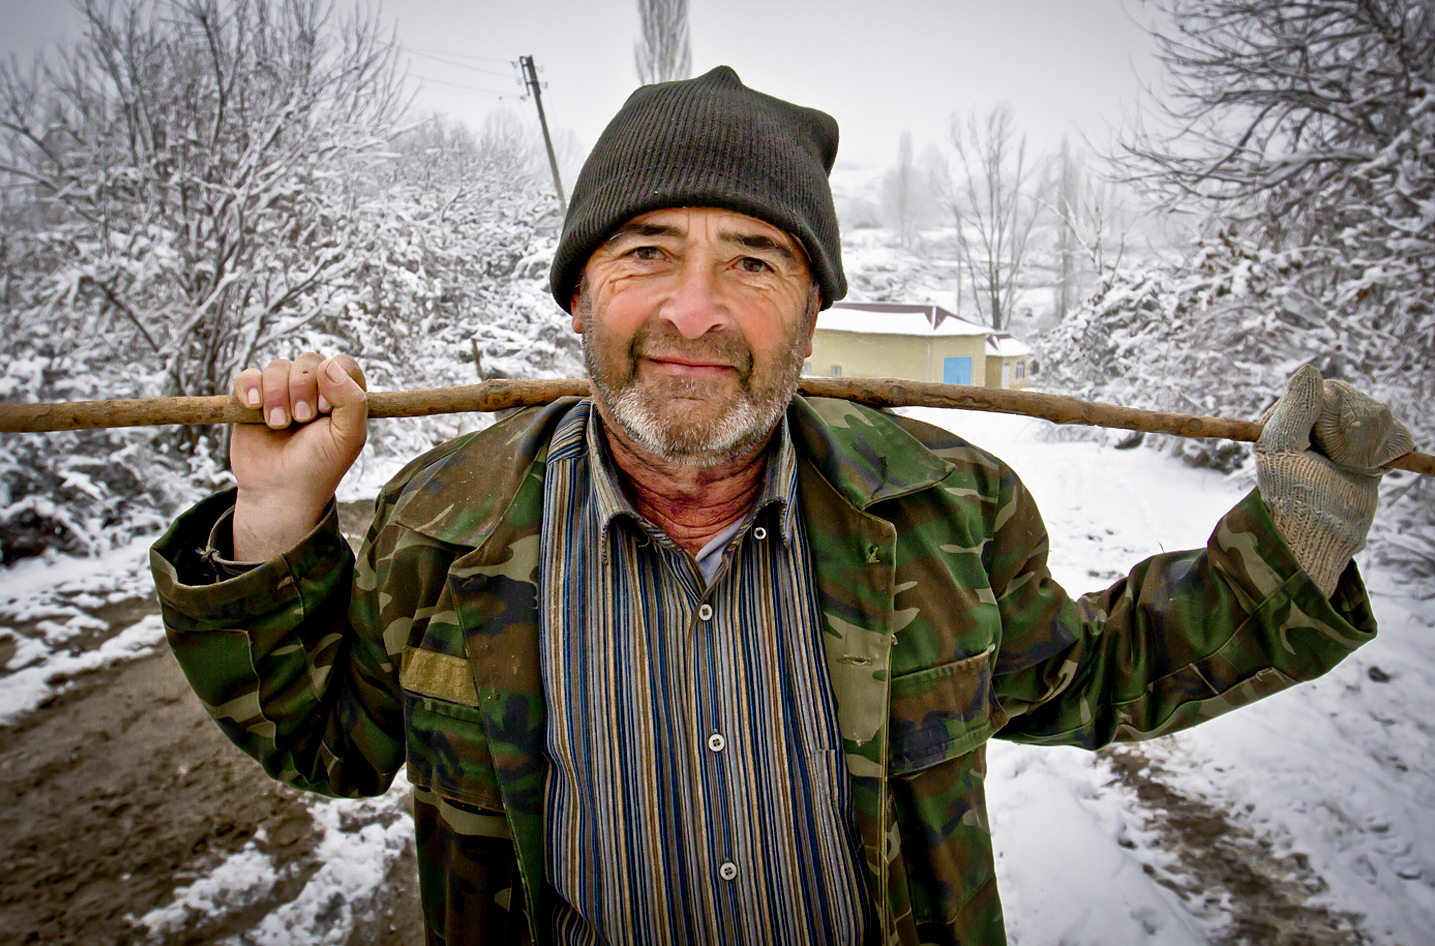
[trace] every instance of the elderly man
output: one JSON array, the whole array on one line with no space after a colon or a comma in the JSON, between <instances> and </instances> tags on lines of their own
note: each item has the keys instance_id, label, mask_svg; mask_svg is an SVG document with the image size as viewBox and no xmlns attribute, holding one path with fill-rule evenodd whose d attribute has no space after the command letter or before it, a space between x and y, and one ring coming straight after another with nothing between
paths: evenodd
<instances>
[{"instance_id":1,"label":"elderly man","mask_svg":"<svg viewBox=\"0 0 1435 946\"><path fill-rule=\"evenodd\" d=\"M639 88L604 132L580 176L552 269L552 290L582 336L594 397L526 411L417 459L384 489L357 563L337 530L332 492L364 444L365 398L350 359L307 355L239 375L236 396L264 410L269 426L235 429L232 456L238 488L188 511L157 544L153 564L173 647L200 696L231 739L289 785L344 796L383 793L402 764L413 784L423 905L431 943L1001 943L1004 936L983 798L984 744L990 737L1089 746L1168 733L1327 670L1375 632L1352 556L1370 522L1380 465L1409 449L1409 435L1378 404L1304 370L1267 423L1259 487L1218 523L1206 549L1148 559L1110 589L1074 601L1047 575L1045 531L1030 496L1002 462L947 432L847 403L793 397L819 309L846 293L829 184L838 131L830 116L755 92L724 67L698 79ZM1330 460L1307 448L1313 427Z\"/></svg>"}]
</instances>

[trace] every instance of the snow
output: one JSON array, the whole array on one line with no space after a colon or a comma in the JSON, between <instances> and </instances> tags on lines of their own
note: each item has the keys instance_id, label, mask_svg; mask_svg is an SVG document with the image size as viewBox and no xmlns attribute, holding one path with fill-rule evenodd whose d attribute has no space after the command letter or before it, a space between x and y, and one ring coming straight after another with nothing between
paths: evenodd
<instances>
[{"instance_id":1,"label":"snow","mask_svg":"<svg viewBox=\"0 0 1435 946\"><path fill-rule=\"evenodd\" d=\"M235 938L234 942L259 946L303 946L347 943L351 928L379 891L394 862L414 839L413 821L405 815L410 808L407 786L400 784L378 799L328 800L310 808L324 833L315 855L323 865L296 898L266 916L254 930ZM353 831L353 821L363 822L359 831Z\"/></svg>"},{"instance_id":2,"label":"snow","mask_svg":"<svg viewBox=\"0 0 1435 946\"><path fill-rule=\"evenodd\" d=\"M1141 746L1169 787L1224 814L1233 826L1267 843L1273 858L1301 857L1321 884L1309 901L1331 911L1358 915L1366 942L1388 946L1435 943L1435 600L1416 598L1388 572L1366 569L1381 636L1326 677L1184 733ZM1213 945L1231 933L1232 904L1223 889L1191 890L1201 882L1166 838L1163 811L1146 806L1102 754L995 743L989 749L988 796L1009 933L1015 946ZM959 433L1010 462L1039 502L1051 533L1053 575L1073 594L1105 586L1146 555L1204 544L1215 521L1250 488L1249 477L1192 469L1154 450L1114 450L1089 441L1061 442L1044 422L1005 415L914 409L911 414ZM8 624L30 623L28 633L4 632L17 647L0 682L0 723L34 709L73 672L139 656L161 645L158 618L145 618L89 651L73 652L71 636L86 631L80 607L125 601L145 580L145 540L102 557L37 559L0 571L0 612ZM403 784L380 799L357 802L315 798L310 808L323 834L315 855L322 864L302 892L232 942L269 945L343 942L413 838ZM262 837L175 892L173 902L135 921L159 937L194 913L230 913L261 900L293 865L275 864L262 851ZM354 492L385 474L377 463L355 475Z\"/></svg>"},{"instance_id":3,"label":"snow","mask_svg":"<svg viewBox=\"0 0 1435 946\"><path fill-rule=\"evenodd\" d=\"M371 799L315 799L309 808L322 837L313 854L321 865L297 896L266 915L257 925L222 942L229 946L316 946L346 943L363 912L374 900L396 861L413 841L413 822L406 814L409 806L407 785L397 784L385 795ZM192 884L176 889L173 902L131 921L146 930L152 941L193 926L196 917L220 917L264 900L283 877L296 871L298 864L276 865L259 847L265 838L258 836Z\"/></svg>"},{"instance_id":4,"label":"snow","mask_svg":"<svg viewBox=\"0 0 1435 946\"><path fill-rule=\"evenodd\" d=\"M1033 353L1031 347L1007 334L1003 333L993 333L988 336L986 344L986 354L990 356L1013 357L1023 355L1029 355Z\"/></svg>"},{"instance_id":5,"label":"snow","mask_svg":"<svg viewBox=\"0 0 1435 946\"><path fill-rule=\"evenodd\" d=\"M103 643L98 649L75 654L49 650L37 641L27 638L8 666L21 662L33 663L0 679L0 726L9 723L19 716L34 709L58 689L62 689L67 679L83 671L97 669L151 654L164 640L164 627L158 615L149 615Z\"/></svg>"},{"instance_id":6,"label":"snow","mask_svg":"<svg viewBox=\"0 0 1435 946\"><path fill-rule=\"evenodd\" d=\"M1221 932L1223 922L1205 924L1188 912L1171 890L1153 881L1143 870L1148 864L1166 866L1169 861L1150 845L1154 836L1128 797L1110 787L1109 779L1088 752L1069 748L1043 748L994 743L989 752L989 802L997 852L997 872L1010 938L1015 944L1102 944L1106 946L1201 946Z\"/></svg>"},{"instance_id":7,"label":"snow","mask_svg":"<svg viewBox=\"0 0 1435 946\"><path fill-rule=\"evenodd\" d=\"M10 641L14 649L0 676L0 727L29 712L66 686L73 675L151 654L164 640L164 629L158 615L148 615L90 649L73 648L70 643L84 632L104 630L108 623L84 612L81 608L117 604L147 594L152 588L147 568L147 550L152 538L141 538L97 558L56 556L27 559L0 571L0 619L11 624L34 622L29 634L18 633L12 627L0 627L0 642Z\"/></svg>"},{"instance_id":8,"label":"snow","mask_svg":"<svg viewBox=\"0 0 1435 946\"><path fill-rule=\"evenodd\" d=\"M1242 821L1282 840L1283 847L1307 856L1313 871L1330 885L1324 898L1341 910L1365 914L1375 943L1435 943L1435 724L1434 609L1431 602L1404 598L1382 578L1376 578L1376 600L1381 636L1316 684L1280 694L1251 711L1224 717L1173 738L1163 749L1166 767L1179 776L1170 784L1213 799L1241 813Z\"/></svg>"}]
</instances>

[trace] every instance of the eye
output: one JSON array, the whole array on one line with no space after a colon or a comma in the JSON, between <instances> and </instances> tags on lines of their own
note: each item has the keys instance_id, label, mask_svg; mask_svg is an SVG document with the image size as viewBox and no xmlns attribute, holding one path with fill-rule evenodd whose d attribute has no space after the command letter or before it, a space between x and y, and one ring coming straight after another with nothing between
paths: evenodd
<instances>
[{"instance_id":1,"label":"eye","mask_svg":"<svg viewBox=\"0 0 1435 946\"><path fill-rule=\"evenodd\" d=\"M774 270L769 263L762 259L754 257L743 257L739 262L739 266L743 271L753 273L769 272Z\"/></svg>"},{"instance_id":2,"label":"eye","mask_svg":"<svg viewBox=\"0 0 1435 946\"><path fill-rule=\"evenodd\" d=\"M629 251L629 255L639 260L646 261L654 261L662 259L662 252L660 248L655 246L645 245L647 246L638 246Z\"/></svg>"}]
</instances>

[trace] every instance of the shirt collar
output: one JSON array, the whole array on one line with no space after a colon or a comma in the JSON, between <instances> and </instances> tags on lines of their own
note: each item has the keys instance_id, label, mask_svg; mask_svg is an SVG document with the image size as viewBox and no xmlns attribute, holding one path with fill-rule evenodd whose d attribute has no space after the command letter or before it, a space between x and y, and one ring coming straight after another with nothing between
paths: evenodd
<instances>
[{"instance_id":1,"label":"shirt collar","mask_svg":"<svg viewBox=\"0 0 1435 946\"><path fill-rule=\"evenodd\" d=\"M617 517L626 515L650 531L657 531L632 506L622 488L603 429L599 412L592 408L591 402L584 401L587 415L584 430L593 509L606 545L609 528ZM776 504L776 517L784 544L791 544L797 524L797 464L794 444L784 415L769 446L769 459L764 474L763 484L753 507L743 521L755 518L768 506ZM563 453L571 455L577 451L576 430L570 429ZM561 438L555 435L555 449Z\"/></svg>"}]
</instances>

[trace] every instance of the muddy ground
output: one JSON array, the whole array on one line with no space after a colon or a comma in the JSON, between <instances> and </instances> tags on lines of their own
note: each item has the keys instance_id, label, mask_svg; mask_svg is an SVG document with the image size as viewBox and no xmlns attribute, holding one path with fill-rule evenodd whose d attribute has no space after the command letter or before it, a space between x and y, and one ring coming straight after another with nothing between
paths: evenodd
<instances>
[{"instance_id":1,"label":"muddy ground","mask_svg":"<svg viewBox=\"0 0 1435 946\"><path fill-rule=\"evenodd\" d=\"M209 944L251 928L269 912L297 895L314 870L317 832L299 794L273 782L226 741L202 711L167 650L153 656L77 677L64 692L0 736L0 944ZM1299 858L1274 856L1271 844L1238 827L1225 813L1162 784L1160 767L1137 748L1125 747L1108 754L1115 775L1147 810L1181 869L1157 878L1186 899L1195 914L1219 909L1230 920L1224 943L1330 946L1368 942L1352 917L1333 914L1308 902L1323 884ZM174 889L191 882L252 839L277 862L292 866L266 900L236 913L149 938L130 919L172 902ZM362 909L365 919L346 941L351 946L393 946L423 943L411 849L395 866L378 900ZM129 604L120 616L128 623L155 605Z\"/></svg>"},{"instance_id":2,"label":"muddy ground","mask_svg":"<svg viewBox=\"0 0 1435 946\"><path fill-rule=\"evenodd\" d=\"M312 855L318 832L298 793L269 780L258 766L228 743L200 708L172 657L166 652L116 668L83 674L70 689L17 726L0 731L0 784L0 944L199 944L217 942L255 924L264 914L296 895L317 866ZM301 865L274 888L270 900L215 924L198 926L150 941L128 920L170 903L175 888L190 882L259 834L258 846L277 862ZM423 943L412 854L397 863L387 895L349 941L356 946Z\"/></svg>"}]
</instances>

